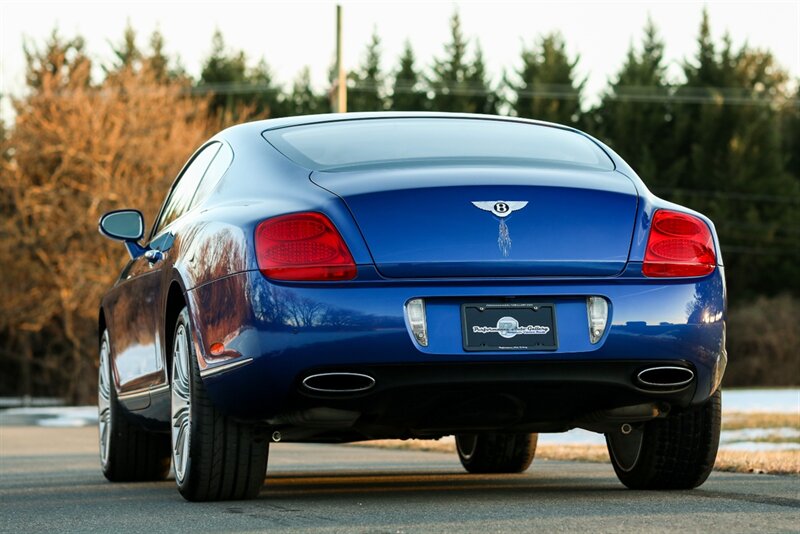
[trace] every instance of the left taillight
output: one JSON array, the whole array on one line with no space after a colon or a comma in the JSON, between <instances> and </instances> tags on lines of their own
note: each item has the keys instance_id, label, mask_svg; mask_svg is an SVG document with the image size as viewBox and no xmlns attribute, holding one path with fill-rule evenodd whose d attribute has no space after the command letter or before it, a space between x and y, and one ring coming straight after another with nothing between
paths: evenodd
<instances>
[{"instance_id":1,"label":"left taillight","mask_svg":"<svg viewBox=\"0 0 800 534\"><path fill-rule=\"evenodd\" d=\"M258 225L255 232L255 246L257 261L260 271L269 278L278 280L295 281L331 281L350 280L356 277L357 271L353 258L343 239L333 224L325 215L314 212L305 212L286 215L267 219Z\"/></svg>"},{"instance_id":2,"label":"left taillight","mask_svg":"<svg viewBox=\"0 0 800 534\"><path fill-rule=\"evenodd\" d=\"M654 215L648 239L645 257L642 268L644 275L650 277L693 277L707 275L715 269L716 257L713 239L710 230L704 221L692 215L666 210L657 210Z\"/></svg>"}]
</instances>

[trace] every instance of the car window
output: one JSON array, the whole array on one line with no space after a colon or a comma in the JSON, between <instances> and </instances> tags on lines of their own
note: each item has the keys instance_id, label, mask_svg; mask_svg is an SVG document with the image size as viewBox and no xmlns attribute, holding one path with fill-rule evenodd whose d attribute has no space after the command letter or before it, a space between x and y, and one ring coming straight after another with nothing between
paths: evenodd
<instances>
[{"instance_id":1,"label":"car window","mask_svg":"<svg viewBox=\"0 0 800 534\"><path fill-rule=\"evenodd\" d=\"M188 210L197 187L215 155L218 151L221 143L215 142L207 146L197 153L175 183L161 211L152 236L156 236L167 226Z\"/></svg>"},{"instance_id":2,"label":"car window","mask_svg":"<svg viewBox=\"0 0 800 534\"><path fill-rule=\"evenodd\" d=\"M191 202L189 209L191 209L205 200L230 166L233 160L233 150L225 143L221 143L219 150L202 178Z\"/></svg>"},{"instance_id":3,"label":"car window","mask_svg":"<svg viewBox=\"0 0 800 534\"><path fill-rule=\"evenodd\" d=\"M613 162L599 146L583 134L561 127L495 119L457 118L404 118L355 119L286 127L264 132L264 136L275 148L294 161L310 169L321 171L346 170L353 167L396 165L416 162L429 163L513 163L558 166L579 166L605 170L614 170Z\"/></svg>"}]
</instances>

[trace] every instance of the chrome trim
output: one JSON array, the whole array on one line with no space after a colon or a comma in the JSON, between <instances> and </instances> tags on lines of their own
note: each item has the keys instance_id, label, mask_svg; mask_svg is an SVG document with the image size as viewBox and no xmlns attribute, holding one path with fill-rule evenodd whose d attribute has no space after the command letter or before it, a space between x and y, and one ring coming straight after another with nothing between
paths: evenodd
<instances>
[{"instance_id":1,"label":"chrome trim","mask_svg":"<svg viewBox=\"0 0 800 534\"><path fill-rule=\"evenodd\" d=\"M321 373L308 376L302 380L302 384L304 387L312 391L328 393L351 393L365 391L372 388L375 384L375 379L371 376L359 373L341 372L333 372L329 373ZM330 377L332 376L353 376L367 379L370 383L365 387L350 389L337 389L319 388L308 385L307 381L320 377Z\"/></svg>"},{"instance_id":2,"label":"chrome trim","mask_svg":"<svg viewBox=\"0 0 800 534\"><path fill-rule=\"evenodd\" d=\"M142 397L146 395L162 393L170 390L170 384L164 384L151 388L147 388L135 390L131 392L118 394L117 397L120 400L130 400L136 398Z\"/></svg>"},{"instance_id":3,"label":"chrome trim","mask_svg":"<svg viewBox=\"0 0 800 534\"><path fill-rule=\"evenodd\" d=\"M166 384L158 386L157 386L151 389L150 391L151 395L159 394L162 393L166 393L170 391L170 384Z\"/></svg>"},{"instance_id":4,"label":"chrome trim","mask_svg":"<svg viewBox=\"0 0 800 534\"><path fill-rule=\"evenodd\" d=\"M234 369L252 362L254 358L247 358L245 359L238 360L224 364L204 369L205 370L200 371L200 376L203 378Z\"/></svg>"},{"instance_id":5,"label":"chrome trim","mask_svg":"<svg viewBox=\"0 0 800 534\"><path fill-rule=\"evenodd\" d=\"M653 367L642 370L637 375L637 380L641 383L648 386L665 387L679 387L687 385L694 379L695 374L691 369L675 366L662 366L658 367ZM651 382L643 379L642 375L646 373L661 370L679 371L688 373L689 378L683 381L663 383Z\"/></svg>"},{"instance_id":6,"label":"chrome trim","mask_svg":"<svg viewBox=\"0 0 800 534\"><path fill-rule=\"evenodd\" d=\"M145 396L150 394L150 388L146 388L144 389L140 389L132 392L121 394L117 396L119 400L128 400L136 398Z\"/></svg>"}]
</instances>

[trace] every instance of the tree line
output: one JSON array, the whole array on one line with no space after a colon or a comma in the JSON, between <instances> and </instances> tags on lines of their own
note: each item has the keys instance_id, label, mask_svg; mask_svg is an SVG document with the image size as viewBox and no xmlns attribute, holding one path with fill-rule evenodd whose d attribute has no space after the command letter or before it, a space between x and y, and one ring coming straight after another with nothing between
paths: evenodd
<instances>
[{"instance_id":1,"label":"tree line","mask_svg":"<svg viewBox=\"0 0 800 534\"><path fill-rule=\"evenodd\" d=\"M242 120L330 112L329 89L316 90L305 67L287 87L277 81L266 60L230 48L217 30L198 77L191 77L176 58L166 53L164 36L156 30L144 47L130 26L112 47L112 60L102 64L92 60L81 37L66 38L55 30L43 43L25 43L27 93L13 100L15 121L0 125L0 256L5 281L0 287L0 393L56 394L84 402L93 395L96 364L95 330L97 303L125 260L119 247L93 232L99 217L105 210L138 206L151 222L170 183L190 153L208 137L223 127ZM721 238L734 324L758 324L771 331L758 345L738 336L739 328L728 331L733 372L736 359L750 361L748 369L779 369L763 365L765 358L779 354L787 369L796 364L795 322L800 287L800 88L768 51L734 43L728 35L715 41L705 12L698 32L694 54L680 63L680 77L669 76L663 41L654 22L649 21L598 98L589 99L579 67L580 57L571 54L561 33L544 34L523 46L517 59L497 78L490 77L480 42L465 35L457 11L450 20L450 34L441 51L427 62L419 61L409 41L396 61L386 60L378 32L372 34L357 67L348 73L348 111L421 110L513 115L576 126L602 139L627 160L656 194L703 212L714 220ZM762 381L775 384L795 375L777 370ZM750 370L735 381L748 384ZM327 79L331 87L336 74L332 68Z\"/></svg>"}]
</instances>

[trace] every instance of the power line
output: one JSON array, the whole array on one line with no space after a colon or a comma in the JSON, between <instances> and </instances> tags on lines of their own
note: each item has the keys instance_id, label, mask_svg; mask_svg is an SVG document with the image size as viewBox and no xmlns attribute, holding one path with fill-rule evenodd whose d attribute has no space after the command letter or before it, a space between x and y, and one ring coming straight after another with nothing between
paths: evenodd
<instances>
[{"instance_id":1,"label":"power line","mask_svg":"<svg viewBox=\"0 0 800 534\"><path fill-rule=\"evenodd\" d=\"M800 99L732 87L701 87L679 86L659 88L636 86L619 86L597 96L604 100L636 103L693 104L773 106L800 107ZM507 84L494 90L486 87L462 84L451 85L433 84L400 85L390 88L382 84L374 84L352 81L348 82L348 92L389 92L393 94L414 94L421 93L429 97L439 94L458 96L491 97L502 98L510 94L517 97L559 100L578 100L583 98L581 90L569 85L538 84L532 89L519 89ZM285 94L282 87L263 83L235 82L221 82L195 85L182 90L189 94L243 95L248 94L278 95ZM165 86L139 86L136 90L126 89L126 93L145 94L163 91ZM62 90L51 94L63 98L70 98L76 92L68 90ZM114 88L103 88L99 91L115 92ZM11 95L0 95L1 99Z\"/></svg>"}]
</instances>

